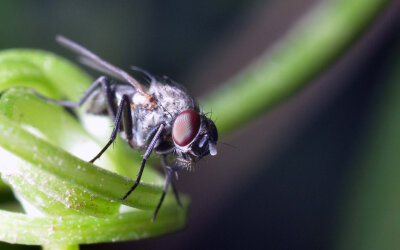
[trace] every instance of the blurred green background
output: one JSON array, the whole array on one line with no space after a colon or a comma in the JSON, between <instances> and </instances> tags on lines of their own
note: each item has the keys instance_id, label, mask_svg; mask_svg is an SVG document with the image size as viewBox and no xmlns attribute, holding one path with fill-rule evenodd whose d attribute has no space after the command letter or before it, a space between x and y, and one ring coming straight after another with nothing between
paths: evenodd
<instances>
[{"instance_id":1,"label":"blurred green background","mask_svg":"<svg viewBox=\"0 0 400 250\"><path fill-rule=\"evenodd\" d=\"M323 72L305 89L275 109L229 137L221 140L218 157L204 159L193 172L180 173L179 190L190 195L192 199L189 227L185 231L155 239L132 242L82 246L82 249L116 248L121 249L204 249L239 248L260 249L400 249L400 216L398 193L400 189L399 156L399 110L400 91L398 87L400 78L396 72L400 70L400 4L393 0L369 28L337 62ZM195 97L205 95L237 73L265 50L276 45L301 16L319 2L314 0L258 1L155 1L2 1L0 5L0 49L15 48L37 48L54 52L72 59L73 55L55 43L54 35L61 34L87 47L109 61L124 68L134 64L158 75L167 75L187 87ZM21 247L4 244L2 248Z\"/></svg>"}]
</instances>

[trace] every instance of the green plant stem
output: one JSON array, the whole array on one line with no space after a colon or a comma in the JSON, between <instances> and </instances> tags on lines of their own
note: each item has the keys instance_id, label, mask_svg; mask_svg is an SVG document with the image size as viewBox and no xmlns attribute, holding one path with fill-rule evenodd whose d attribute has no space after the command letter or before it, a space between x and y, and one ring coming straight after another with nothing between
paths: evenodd
<instances>
[{"instance_id":1,"label":"green plant stem","mask_svg":"<svg viewBox=\"0 0 400 250\"><path fill-rule=\"evenodd\" d=\"M262 114L268 109L296 92L319 74L346 50L352 43L369 25L389 1L385 0L337 0L335 1L324 1L318 5L301 21L294 28L285 38L279 41L279 45L268 51L239 75L201 102L205 111L211 111L216 119L216 125L220 134L224 135L229 133Z\"/></svg>"}]
</instances>

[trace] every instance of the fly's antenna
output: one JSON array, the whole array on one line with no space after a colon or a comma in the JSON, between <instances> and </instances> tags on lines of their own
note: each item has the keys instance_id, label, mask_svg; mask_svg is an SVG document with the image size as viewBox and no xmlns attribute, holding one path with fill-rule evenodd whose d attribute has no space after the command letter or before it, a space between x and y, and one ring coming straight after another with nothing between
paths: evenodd
<instances>
[{"instance_id":1,"label":"fly's antenna","mask_svg":"<svg viewBox=\"0 0 400 250\"><path fill-rule=\"evenodd\" d=\"M56 41L63 46L73 51L79 55L84 64L97 70L101 71L119 79L127 82L137 89L137 91L144 95L146 95L142 87L139 82L123 70L107 62L92 52L80 45L60 35L56 35Z\"/></svg>"}]
</instances>

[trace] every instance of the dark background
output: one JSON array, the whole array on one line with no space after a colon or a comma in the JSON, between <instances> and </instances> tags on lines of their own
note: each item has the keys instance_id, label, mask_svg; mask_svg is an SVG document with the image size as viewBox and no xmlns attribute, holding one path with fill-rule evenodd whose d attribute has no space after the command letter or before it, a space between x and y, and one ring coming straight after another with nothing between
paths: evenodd
<instances>
[{"instance_id":1,"label":"dark background","mask_svg":"<svg viewBox=\"0 0 400 250\"><path fill-rule=\"evenodd\" d=\"M204 159L193 172L180 173L179 190L190 195L192 203L188 229L175 234L136 242L115 243L81 246L82 249L114 248L119 249L229 249L329 249L334 245L339 216L344 206L342 198L350 185L349 177L354 169L354 160L360 149L368 127L370 116L384 86L384 79L393 59L393 52L399 45L400 4L393 2L362 37L336 62L322 73L306 88L254 122L221 141L217 157ZM204 95L226 81L265 50L279 41L298 19L318 2L313 0L259 1L230 0L220 1L205 0L201 1L5 1L0 4L0 49L20 47L38 48L55 52L72 59L72 55L53 42L55 34L62 34L82 44L111 62L124 68L135 64L155 74L166 75L186 86L194 96Z\"/></svg>"}]
</instances>

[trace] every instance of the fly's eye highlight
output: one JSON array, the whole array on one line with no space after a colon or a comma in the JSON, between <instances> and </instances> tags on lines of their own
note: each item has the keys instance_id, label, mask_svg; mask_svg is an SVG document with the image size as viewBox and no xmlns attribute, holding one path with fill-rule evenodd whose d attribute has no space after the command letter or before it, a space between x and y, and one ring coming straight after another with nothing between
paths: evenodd
<instances>
[{"instance_id":1,"label":"fly's eye highlight","mask_svg":"<svg viewBox=\"0 0 400 250\"><path fill-rule=\"evenodd\" d=\"M176 117L176 118L173 124L172 131L172 136L175 143L179 146L185 146L187 145L194 139L198 132L200 127L200 117L198 113L196 111L192 110L186 110L182 112Z\"/></svg>"}]
</instances>

